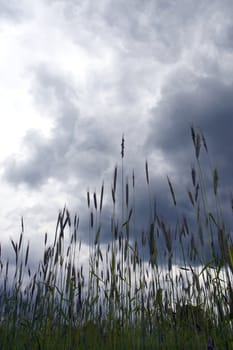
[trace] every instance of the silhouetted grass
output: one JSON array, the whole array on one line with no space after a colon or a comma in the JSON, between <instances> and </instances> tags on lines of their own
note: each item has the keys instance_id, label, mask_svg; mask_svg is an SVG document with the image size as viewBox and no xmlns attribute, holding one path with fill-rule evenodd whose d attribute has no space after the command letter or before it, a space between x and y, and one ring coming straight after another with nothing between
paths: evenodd
<instances>
[{"instance_id":1,"label":"silhouetted grass","mask_svg":"<svg viewBox=\"0 0 233 350\"><path fill-rule=\"evenodd\" d=\"M78 231L79 220L77 216L71 219L69 211L65 208L59 213L53 245L47 245L47 233L44 240L44 255L36 270L32 272L28 263L30 251L29 244L24 243L24 226L22 220L22 230L18 242L11 240L12 247L15 257L15 263L13 277L9 271L9 261L0 260L1 283L0 304L0 349L7 349L210 349L233 349L233 289L232 285L233 265L233 246L229 229L226 225L218 193L218 172L211 165L206 142L202 132L191 127L191 134L194 147L196 163L191 172L192 187L187 192L187 197L193 210L196 223L190 227L189 217L178 215L176 194L171 181L168 176L168 187L177 217L177 221L172 228L157 211L156 201L152 197L148 162L145 163L146 184L148 188L149 223L146 229L140 233L135 222L136 210L136 191L134 172L130 180L124 174L124 138L122 138L121 150L122 162L120 180L117 166L115 166L111 191L112 203L112 213L109 224L109 244L101 244L103 202L105 189L102 183L99 201L96 192L92 195L87 191L87 202L90 220L87 230L89 237L89 257L88 266L83 266L78 262L83 250ZM210 165L213 200L209 205L209 194L200 162L200 151L202 147ZM178 260L177 245L183 261ZM120 192L116 191L120 182Z\"/></svg>"}]
</instances>

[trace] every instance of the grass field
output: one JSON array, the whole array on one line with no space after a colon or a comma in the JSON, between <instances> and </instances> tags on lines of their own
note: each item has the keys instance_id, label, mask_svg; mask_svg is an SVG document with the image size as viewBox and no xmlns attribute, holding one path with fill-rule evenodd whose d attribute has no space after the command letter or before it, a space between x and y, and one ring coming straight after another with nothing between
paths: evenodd
<instances>
[{"instance_id":1,"label":"grass field","mask_svg":"<svg viewBox=\"0 0 233 350\"><path fill-rule=\"evenodd\" d=\"M233 248L232 237L220 203L217 169L212 167L205 138L201 131L190 127L196 163L191 172L191 188L187 190L187 198L195 220L195 225L189 223L189 217L177 215L177 220L172 227L163 220L163 216L158 213L152 195L148 162L145 163L145 181L148 191L149 222L145 230L139 232L135 222L136 191L134 173L130 182L124 173L124 137L121 146L122 164L120 174L116 166L114 170L111 192L112 212L109 218L109 244L101 244L103 203L105 192L104 183L101 188L100 195L87 193L87 204L90 221L87 230L89 241L89 257L88 266L82 266L79 261L82 254L82 243L79 238L79 220L77 216L72 219L69 212L65 207L59 214L53 244L48 245L46 233L44 239L44 254L36 270L32 271L28 263L30 252L29 243L24 242L24 226L18 241L10 240L15 257L15 264L12 276L9 262L1 258L0 263L1 282L0 305L0 349L157 349L233 349ZM212 182L212 201L210 206L205 176L199 160L202 155L210 165L209 176ZM175 213L178 204L173 185L168 176L167 181ZM229 209L233 204L233 199L229 195ZM181 259L176 260L178 246ZM117 186L120 186L121 196L117 195Z\"/></svg>"}]
</instances>

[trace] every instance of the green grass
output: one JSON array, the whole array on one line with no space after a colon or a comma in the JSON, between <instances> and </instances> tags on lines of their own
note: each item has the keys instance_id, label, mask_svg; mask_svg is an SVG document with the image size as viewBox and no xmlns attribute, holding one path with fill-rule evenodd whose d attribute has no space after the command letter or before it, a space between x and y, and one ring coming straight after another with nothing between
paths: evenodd
<instances>
[{"instance_id":1,"label":"green grass","mask_svg":"<svg viewBox=\"0 0 233 350\"><path fill-rule=\"evenodd\" d=\"M104 183L101 188L99 199L96 193L91 194L87 191L87 204L90 218L87 230L89 237L89 258L87 267L80 264L83 246L79 238L79 220L77 216L72 219L68 210L64 208L59 214L53 244L47 245L47 233L44 242L44 254L35 272L30 270L29 262L30 248L24 241L24 224L18 242L11 240L12 247L15 257L15 269L12 277L9 268L9 262L1 258L0 265L1 280L0 307L0 349L233 349L233 289L232 285L233 265L233 249L232 240L219 199L218 170L212 167L205 138L200 130L195 130L192 126L191 131L196 163L191 172L191 187L187 192L187 198L195 220L195 225L191 224L185 214L179 214L178 203L172 182L168 176L168 186L177 220L172 226L164 221L163 215L158 212L155 199L152 195L148 161L145 165L145 182L148 189L148 224L144 230L139 232L136 221L136 189L134 172L130 180L125 174L124 153L124 138L122 138L121 150L122 162L120 175L115 166L111 191L112 213L109 219L109 241L107 245L100 243L103 230L102 222L104 205ZM202 170L200 158L201 147L210 166L208 177ZM212 198L207 191L209 178L212 182Z\"/></svg>"}]
</instances>

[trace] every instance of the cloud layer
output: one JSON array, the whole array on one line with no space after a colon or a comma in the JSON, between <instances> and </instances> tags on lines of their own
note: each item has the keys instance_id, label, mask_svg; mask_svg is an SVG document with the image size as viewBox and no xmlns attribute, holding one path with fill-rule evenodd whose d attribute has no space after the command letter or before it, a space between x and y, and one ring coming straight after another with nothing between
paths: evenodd
<instances>
[{"instance_id":1,"label":"cloud layer","mask_svg":"<svg viewBox=\"0 0 233 350\"><path fill-rule=\"evenodd\" d=\"M61 205L61 199L74 211L85 213L87 187L96 192L104 178L111 199L112 173L116 162L120 163L120 149L121 135L125 135L126 144L125 161L125 173L130 179L134 168L138 185L137 196L138 207L137 222L138 228L147 227L148 221L145 204L148 200L147 189L142 187L145 180L144 161L148 158L151 171L151 197L155 194L161 210L166 213L166 220L171 224L175 222L166 176L171 176L178 191L181 209L189 212L185 203L187 195L186 187L190 181L190 167L194 160L190 130L191 125L200 127L206 137L212 159L219 168L223 199L229 201L233 168L232 161L231 135L233 128L233 104L232 100L233 80L232 12L233 6L231 1L168 1L67 1L59 0L48 3L40 0L34 8L29 6L26 15L21 15L16 3L4 4L1 19L6 32L9 26L18 26L20 33L17 37L14 31L10 34L12 42L18 40L19 44L15 49L20 61L17 78L29 99L30 104L47 126L46 132L39 128L25 126L25 132L21 139L21 156L17 150L2 161L2 178L9 187L14 189L17 199L24 193L34 193L30 206L26 199L21 213L43 204L46 208L48 193L54 204ZM107 223L111 210L110 201L105 201L106 217L102 219ZM86 214L83 214L83 238L87 219ZM108 241L107 227L101 239ZM22 118L19 111L17 118ZM51 212L49 205L46 212Z\"/></svg>"}]
</instances>

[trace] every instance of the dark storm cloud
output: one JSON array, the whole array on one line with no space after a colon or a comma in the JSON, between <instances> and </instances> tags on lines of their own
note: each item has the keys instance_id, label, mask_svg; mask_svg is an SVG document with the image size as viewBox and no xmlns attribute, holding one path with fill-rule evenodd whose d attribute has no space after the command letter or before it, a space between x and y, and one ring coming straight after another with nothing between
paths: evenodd
<instances>
[{"instance_id":1,"label":"dark storm cloud","mask_svg":"<svg viewBox=\"0 0 233 350\"><path fill-rule=\"evenodd\" d=\"M233 119L233 102L232 98L233 88L233 83L225 83L218 79L212 78L193 77L189 80L187 85L185 81L180 85L175 83L180 77L176 74L172 79L168 80L163 92L162 97L156 108L152 111L150 124L151 130L145 147L150 149L150 152L161 152L168 163L173 165L172 176L174 180L173 184L179 195L178 206L181 215L180 220L182 220L182 215L185 214L188 220L193 236L197 243L198 249L203 249L203 257L208 260L210 257L210 251L207 242L207 236L205 235L206 248L201 247L200 241L198 237L198 228L193 209L188 199L186 186L191 183L191 167L194 163L194 151L190 129L191 125L201 129L207 142L209 155L212 162L213 166L217 166L220 186L219 193L225 213L224 217L227 227L231 228L230 197L232 190L232 176L233 172L232 159L233 154L231 145L232 141ZM206 158L201 156L201 161L203 173L207 175L206 184L206 193L209 204L208 210L215 212L216 208L213 193L213 183L211 171L208 167L208 162ZM164 213L167 213L164 203L164 195L162 189L157 192L158 203L162 202ZM174 229L175 221L169 211L167 221L171 222ZM214 236L214 241L217 248L218 244L217 232Z\"/></svg>"},{"instance_id":2,"label":"dark storm cloud","mask_svg":"<svg viewBox=\"0 0 233 350\"><path fill-rule=\"evenodd\" d=\"M133 245L137 241L139 256L143 256L149 260L150 254L150 239L151 225L153 222L158 255L158 264L167 266L169 259L169 254L168 247L164 230L170 231L170 237L172 249L172 259L174 263L183 265L183 254L185 255L186 263L190 261L190 246L193 238L198 249L199 256L203 262L211 259L210 247L208 245L208 236L205 234L204 238L205 246L201 246L200 239L198 235L198 228L195 224L195 210L191 205L185 189L181 199L177 208L174 205L166 178L151 179L149 194L145 177L144 181L138 181L136 175L135 198L134 202L132 195L133 194L132 181L129 181L129 206L127 210L124 196L122 201L121 192L121 180L118 181L117 188L116 205L114 209L111 194L107 201L104 199L103 211L100 218L99 212L95 212L92 195L90 194L91 203L90 210L86 211L80 218L79 233L82 242L87 243L95 239L97 231L100 227L100 235L99 239L101 243L109 244L114 236L117 246L122 233L125 238L126 234L126 227L121 224L127 220L130 210L132 209L132 215L130 219L129 232L130 245ZM189 234L183 234L183 215L186 215L187 221L189 228ZM92 229L90 229L91 225L91 211L94 216L94 224ZM182 253L180 242L181 236L183 241L184 253ZM112 220L114 221L116 230L113 235L112 226ZM145 240L145 246L142 248L142 236ZM124 207L124 213L122 219L122 203ZM110 192L110 188L105 189L105 198L106 192ZM215 242L217 246L217 235ZM195 263L200 263L199 259Z\"/></svg>"},{"instance_id":3,"label":"dark storm cloud","mask_svg":"<svg viewBox=\"0 0 233 350\"><path fill-rule=\"evenodd\" d=\"M189 88L184 83L184 88L175 89L170 92L168 88L164 93L162 98L157 107L153 110L151 120L151 132L148 139L149 145L156 149L160 149L169 161L176 165L177 169L182 169L179 164L179 160L190 159L192 150L192 146L190 130L190 126L193 125L200 127L206 137L210 150L215 160L220 166L226 180L230 182L233 169L232 160L232 149L230 146L232 138L233 122L233 101L232 97L233 89L233 84L228 84L214 78L201 78L197 77L191 84L189 81ZM168 82L173 86L175 80ZM175 79L179 79L178 75Z\"/></svg>"}]
</instances>

